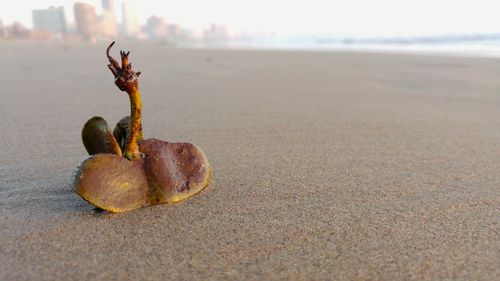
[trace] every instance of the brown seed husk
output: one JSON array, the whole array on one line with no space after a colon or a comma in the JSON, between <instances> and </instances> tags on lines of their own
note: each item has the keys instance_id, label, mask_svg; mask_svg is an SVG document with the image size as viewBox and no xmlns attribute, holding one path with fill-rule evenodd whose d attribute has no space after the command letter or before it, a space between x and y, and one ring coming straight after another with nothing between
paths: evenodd
<instances>
[{"instance_id":1,"label":"brown seed husk","mask_svg":"<svg viewBox=\"0 0 500 281\"><path fill-rule=\"evenodd\" d=\"M102 153L108 153L122 156L122 151L115 138L111 132L106 121L102 117L96 116L88 120L85 124L82 130L82 140L87 151L91 155Z\"/></svg>"},{"instance_id":2,"label":"brown seed husk","mask_svg":"<svg viewBox=\"0 0 500 281\"><path fill-rule=\"evenodd\" d=\"M130 211L145 206L150 205L149 196L149 189L146 177L144 173L142 160L138 160L130 161L123 157L111 154L96 154L85 159L76 170L73 185L77 194L90 203L99 208L115 213Z\"/></svg>"},{"instance_id":3,"label":"brown seed husk","mask_svg":"<svg viewBox=\"0 0 500 281\"><path fill-rule=\"evenodd\" d=\"M184 200L198 193L205 188L209 184L211 173L211 169L208 161L203 151L194 144L186 143L170 143L155 139L149 139L139 143L139 150L145 155L144 160L144 170L149 183L151 200L152 204L175 203Z\"/></svg>"},{"instance_id":4,"label":"brown seed husk","mask_svg":"<svg viewBox=\"0 0 500 281\"><path fill-rule=\"evenodd\" d=\"M99 154L91 156L83 161L76 171L73 184L76 191L81 197L97 207L115 213L130 211L142 207L154 204L175 203L186 199L198 193L209 185L211 174L210 165L203 151L194 144L186 143L170 143L154 139L149 139L139 143L140 152L144 154L142 159L134 160L127 160L126 158L111 154Z\"/></svg>"}]
</instances>

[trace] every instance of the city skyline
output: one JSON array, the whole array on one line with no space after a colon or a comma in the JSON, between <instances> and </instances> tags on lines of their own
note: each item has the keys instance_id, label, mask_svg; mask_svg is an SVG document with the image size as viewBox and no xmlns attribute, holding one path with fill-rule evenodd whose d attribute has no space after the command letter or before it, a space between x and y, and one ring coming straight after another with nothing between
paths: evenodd
<instances>
[{"instance_id":1,"label":"city skyline","mask_svg":"<svg viewBox=\"0 0 500 281\"><path fill-rule=\"evenodd\" d=\"M219 44L225 42L230 38L226 28L222 25L211 24L201 32L194 33L177 24L167 23L164 17L150 16L145 25L140 25L135 8L130 1L120 1L121 7L118 12L113 0L102 0L100 8L82 1L78 1L73 4L73 26L69 26L65 10L62 6L55 7L51 6L45 9L36 9L32 10L33 27L29 28L18 22L8 25L3 25L0 18L0 39L14 39L57 40L62 39L67 40L82 39L93 43L121 38L142 39L158 40L173 45L196 45L202 42L206 44ZM121 23L117 18L117 14L121 14Z\"/></svg>"},{"instance_id":2,"label":"city skyline","mask_svg":"<svg viewBox=\"0 0 500 281\"><path fill-rule=\"evenodd\" d=\"M266 32L284 35L313 34L327 34L375 36L441 34L452 33L495 33L500 31L500 18L495 14L500 8L500 2L491 0L477 0L455 1L449 0L433 1L429 0L413 1L380 0L375 3L359 0L334 0L330 1L316 0L287 2L279 0L270 2L262 0L244 1L215 0L208 3L193 0L177 1L167 1L129 0L136 8L138 20L141 25L145 25L149 16L161 16L169 23L179 24L193 31L201 32L212 23L225 24L231 32L238 33L242 32L259 33ZM0 18L6 26L16 20L32 28L31 10L63 5L70 23L73 24L72 5L76 2L84 2L92 4L96 8L98 15L102 12L100 0L75 1L49 0L26 0L19 3L0 3L0 11L9 11L0 14ZM120 9L120 1L115 2L115 10ZM121 15L117 12L117 19L121 22Z\"/></svg>"}]
</instances>

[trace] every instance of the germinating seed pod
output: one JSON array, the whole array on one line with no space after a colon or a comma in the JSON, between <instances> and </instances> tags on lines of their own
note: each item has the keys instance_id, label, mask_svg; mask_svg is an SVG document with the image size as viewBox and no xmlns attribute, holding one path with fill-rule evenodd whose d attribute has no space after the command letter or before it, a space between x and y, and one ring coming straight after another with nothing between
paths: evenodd
<instances>
[{"instance_id":1,"label":"germinating seed pod","mask_svg":"<svg viewBox=\"0 0 500 281\"><path fill-rule=\"evenodd\" d=\"M115 41L107 49L106 53L109 63L108 67L114 76L117 87L128 94L131 107L131 114L121 119L111 133L106 121L101 117L96 116L87 121L82 131L82 139L85 147L90 155L77 167L73 179L73 188L82 198L99 208L116 213L129 211L149 205L178 202L197 194L209 185L211 174L211 167L203 151L194 144L186 143L171 143L155 139L143 139L141 119L142 106L138 82L139 72L134 72L128 60L129 52L121 52L121 66L109 53Z\"/></svg>"}]
</instances>

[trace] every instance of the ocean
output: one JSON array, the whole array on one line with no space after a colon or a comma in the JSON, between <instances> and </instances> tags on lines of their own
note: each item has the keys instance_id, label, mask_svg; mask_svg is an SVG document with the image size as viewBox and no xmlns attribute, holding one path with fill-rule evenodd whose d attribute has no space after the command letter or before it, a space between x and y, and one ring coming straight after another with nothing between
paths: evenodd
<instances>
[{"instance_id":1,"label":"ocean","mask_svg":"<svg viewBox=\"0 0 500 281\"><path fill-rule=\"evenodd\" d=\"M354 38L334 36L300 36L290 37L270 36L250 37L233 39L225 41L213 42L207 42L204 47L211 48L250 49L304 50L355 52L377 52L406 53L432 55L468 56L477 57L500 57L500 34L473 34L471 35L453 35L431 36L407 37L362 37Z\"/></svg>"}]
</instances>

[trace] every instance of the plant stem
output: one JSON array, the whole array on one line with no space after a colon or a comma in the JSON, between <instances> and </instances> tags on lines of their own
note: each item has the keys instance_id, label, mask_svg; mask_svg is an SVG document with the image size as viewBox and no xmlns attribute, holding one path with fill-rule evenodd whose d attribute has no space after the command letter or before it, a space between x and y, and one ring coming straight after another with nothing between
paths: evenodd
<instances>
[{"instance_id":1,"label":"plant stem","mask_svg":"<svg viewBox=\"0 0 500 281\"><path fill-rule=\"evenodd\" d=\"M121 91L125 91L129 96L131 109L129 129L127 134L124 152L124 157L130 160L137 159L141 159L141 157L138 146L138 141L142 140L142 130L141 117L142 107L140 93L138 86L138 78L141 72L134 72L128 58L130 52L120 51L121 61L122 65L120 66L118 62L110 55L110 51L115 42L113 41L108 47L106 51L106 55L109 61L108 67L115 78L115 84Z\"/></svg>"},{"instance_id":2,"label":"plant stem","mask_svg":"<svg viewBox=\"0 0 500 281\"><path fill-rule=\"evenodd\" d=\"M130 121L129 134L126 139L125 150L124 156L130 160L137 159L141 158L138 146L138 141L141 135L142 129L141 117L142 109L142 105L141 101L140 92L137 87L131 87L131 89L127 92L129 96L131 109L131 117Z\"/></svg>"}]
</instances>

